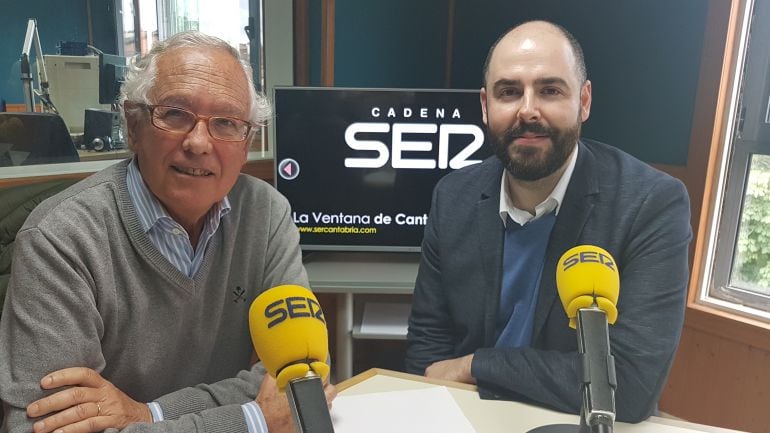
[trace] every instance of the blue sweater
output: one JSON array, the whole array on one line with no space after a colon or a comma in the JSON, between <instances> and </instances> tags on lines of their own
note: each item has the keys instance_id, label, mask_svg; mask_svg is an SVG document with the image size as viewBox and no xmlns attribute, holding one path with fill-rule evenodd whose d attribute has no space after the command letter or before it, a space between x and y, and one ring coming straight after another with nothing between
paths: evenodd
<instances>
[{"instance_id":1,"label":"blue sweater","mask_svg":"<svg viewBox=\"0 0 770 433\"><path fill-rule=\"evenodd\" d=\"M556 217L554 212L520 226L509 219L506 226L503 260L503 274L496 328L499 332L495 347L528 347L531 341L537 294L544 263L546 249Z\"/></svg>"}]
</instances>

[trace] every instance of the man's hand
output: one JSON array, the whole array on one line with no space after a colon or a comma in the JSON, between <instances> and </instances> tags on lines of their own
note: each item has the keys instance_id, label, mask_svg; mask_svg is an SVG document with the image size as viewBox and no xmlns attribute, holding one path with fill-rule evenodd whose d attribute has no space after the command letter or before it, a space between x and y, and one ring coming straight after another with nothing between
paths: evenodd
<instances>
[{"instance_id":1,"label":"man's hand","mask_svg":"<svg viewBox=\"0 0 770 433\"><path fill-rule=\"evenodd\" d=\"M256 398L256 402L261 410L270 433L295 433L293 417L289 407L287 396L278 390L276 380L271 376L265 374Z\"/></svg>"},{"instance_id":2,"label":"man's hand","mask_svg":"<svg viewBox=\"0 0 770 433\"><path fill-rule=\"evenodd\" d=\"M328 382L328 376L327 379L324 383L324 390L325 396L327 403L328 408L331 410L332 406L332 402L337 395L337 391L336 386Z\"/></svg>"},{"instance_id":3,"label":"man's hand","mask_svg":"<svg viewBox=\"0 0 770 433\"><path fill-rule=\"evenodd\" d=\"M290 410L287 397L285 393L278 390L276 379L266 374L260 386L256 401L261 410L270 433L296 433L293 415ZM324 392L328 407L331 409L332 403L337 394L336 387L328 382L328 379L324 384Z\"/></svg>"},{"instance_id":4,"label":"man's hand","mask_svg":"<svg viewBox=\"0 0 770 433\"><path fill-rule=\"evenodd\" d=\"M54 414L34 423L33 427L34 433L47 433L55 430L59 433L84 433L99 432L109 428L121 429L132 423L143 422L152 422L152 417L147 405L133 400L94 370L82 367L76 367L56 371L44 377L41 381L41 388L52 389L68 386L72 387L31 403L27 408L27 416L34 418Z\"/></svg>"},{"instance_id":5,"label":"man's hand","mask_svg":"<svg viewBox=\"0 0 770 433\"><path fill-rule=\"evenodd\" d=\"M425 372L425 376L429 378L434 378L470 384L476 384L476 380L471 374L471 368L473 357L473 353L463 357L452 359L439 361L428 366Z\"/></svg>"}]
</instances>

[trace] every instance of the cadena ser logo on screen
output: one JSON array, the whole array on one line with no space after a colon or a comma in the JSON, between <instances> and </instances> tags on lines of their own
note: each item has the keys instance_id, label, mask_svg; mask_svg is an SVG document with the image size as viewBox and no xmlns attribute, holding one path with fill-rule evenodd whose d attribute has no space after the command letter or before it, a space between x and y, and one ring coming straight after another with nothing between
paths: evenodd
<instances>
[{"instance_id":1,"label":"cadena ser logo on screen","mask_svg":"<svg viewBox=\"0 0 770 433\"><path fill-rule=\"evenodd\" d=\"M265 307L264 314L266 319L271 319L267 326L268 329L287 320L301 318L315 318L325 324L325 318L320 305L317 301L308 297L295 296L280 299L269 304Z\"/></svg>"},{"instance_id":2,"label":"cadena ser logo on screen","mask_svg":"<svg viewBox=\"0 0 770 433\"><path fill-rule=\"evenodd\" d=\"M347 128L344 135L346 144L353 150L365 152L367 156L345 158L344 165L349 168L381 168L389 162L393 168L402 169L458 169L482 161L469 159L484 144L484 133L478 125L466 123L441 123L442 119L456 122L463 118L459 108L436 108L382 107L374 106L369 113L373 121L352 123ZM471 142L458 151L453 151L450 159L450 140L452 136L471 136ZM382 135L382 140L360 138L364 133L368 137ZM386 144L389 135L390 147Z\"/></svg>"}]
</instances>

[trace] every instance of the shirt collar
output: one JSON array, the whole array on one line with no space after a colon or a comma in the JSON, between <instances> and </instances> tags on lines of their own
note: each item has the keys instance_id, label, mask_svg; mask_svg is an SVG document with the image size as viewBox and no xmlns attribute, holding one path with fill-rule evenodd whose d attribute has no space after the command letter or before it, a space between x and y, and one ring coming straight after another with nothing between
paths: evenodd
<instances>
[{"instance_id":1,"label":"shirt collar","mask_svg":"<svg viewBox=\"0 0 770 433\"><path fill-rule=\"evenodd\" d=\"M513 205L513 200L509 195L507 170L503 170L500 193L500 202L499 213L504 225L507 225L507 219L509 218L520 225L537 219L553 211L558 215L559 210L564 198L570 180L575 168L579 146L579 144L575 146L568 164L564 172L552 191L546 199L535 207L535 215L530 214L529 212L518 208Z\"/></svg>"},{"instance_id":2,"label":"shirt collar","mask_svg":"<svg viewBox=\"0 0 770 433\"><path fill-rule=\"evenodd\" d=\"M127 169L127 183L128 191L137 213L141 225L145 233L146 233L161 220L166 219L174 221L157 198L149 190L143 180L135 156L129 163ZM218 228L221 218L231 210L231 203L226 195L222 200L216 203L207 214L206 219L206 225L210 225L212 234Z\"/></svg>"}]
</instances>

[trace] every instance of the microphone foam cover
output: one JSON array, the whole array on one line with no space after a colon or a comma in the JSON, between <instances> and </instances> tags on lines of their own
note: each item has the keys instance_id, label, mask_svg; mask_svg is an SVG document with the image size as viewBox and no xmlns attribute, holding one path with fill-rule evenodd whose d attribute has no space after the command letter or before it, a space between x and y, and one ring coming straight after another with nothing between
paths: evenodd
<instances>
[{"instance_id":1,"label":"microphone foam cover","mask_svg":"<svg viewBox=\"0 0 770 433\"><path fill-rule=\"evenodd\" d=\"M249 311L249 324L252 341L257 354L270 375L276 378L279 388L283 390L289 380L304 377L311 369L325 380L329 373L329 367L326 363L328 356L328 336L324 314L314 294L304 287L293 285L284 285L272 288L259 295L252 304Z\"/></svg>"},{"instance_id":2,"label":"microphone foam cover","mask_svg":"<svg viewBox=\"0 0 770 433\"><path fill-rule=\"evenodd\" d=\"M570 322L570 327L574 328L578 310L582 308L588 308L595 302L599 308L607 314L608 323L614 324L617 319L617 310L616 306L619 293L619 275L614 258L605 250L597 246L589 245L581 245L570 249L562 255L558 263L556 274L556 284L560 299Z\"/></svg>"}]
</instances>

